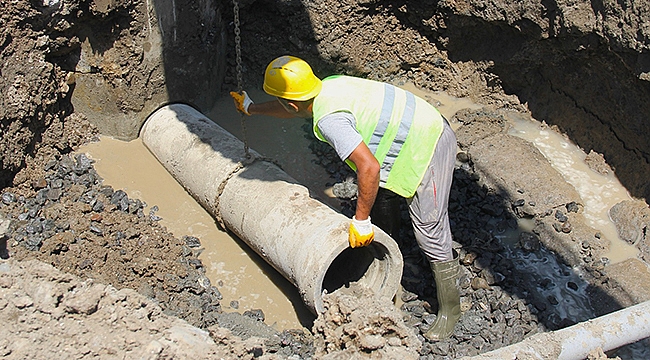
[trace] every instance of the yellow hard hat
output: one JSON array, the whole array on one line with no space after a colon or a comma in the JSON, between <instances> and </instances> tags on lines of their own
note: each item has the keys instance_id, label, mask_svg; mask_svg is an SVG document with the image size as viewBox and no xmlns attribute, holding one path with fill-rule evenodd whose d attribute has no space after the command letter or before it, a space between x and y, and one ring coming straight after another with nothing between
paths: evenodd
<instances>
[{"instance_id":1,"label":"yellow hard hat","mask_svg":"<svg viewBox=\"0 0 650 360\"><path fill-rule=\"evenodd\" d=\"M308 63L301 59L293 56L281 56L272 61L266 68L263 87L264 91L270 95L290 100L304 101L315 97L320 91L322 87L321 80L315 76L311 68Z\"/></svg>"}]
</instances>

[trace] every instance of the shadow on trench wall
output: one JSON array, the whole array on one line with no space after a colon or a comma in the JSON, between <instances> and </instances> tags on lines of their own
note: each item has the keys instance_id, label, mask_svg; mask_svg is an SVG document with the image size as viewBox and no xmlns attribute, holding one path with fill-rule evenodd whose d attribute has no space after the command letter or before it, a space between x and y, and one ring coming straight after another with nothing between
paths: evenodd
<instances>
[{"instance_id":1,"label":"shadow on trench wall","mask_svg":"<svg viewBox=\"0 0 650 360\"><path fill-rule=\"evenodd\" d=\"M650 127L647 116L650 112L650 83L647 76L650 71L650 53L646 50L638 50L624 42L626 29L609 30L605 28L598 34L597 25L590 23L589 12L602 19L601 28L609 25L614 17L619 18L614 12L629 12L632 19L640 18L639 23L643 23L643 14L633 14L633 7L605 9L601 1L590 2L590 8L578 14L551 2L542 2L543 7L524 15L508 13L504 18L494 15L492 20L487 14L500 14L496 9L465 9L462 15L452 5L429 1L406 1L395 4L382 4L388 9L402 9L393 12L403 25L417 30L440 48L448 51L449 59L454 62L489 62L494 84L486 83L487 86L501 87L506 93L516 95L522 104L527 104L534 118L556 126L588 153L592 150L603 155L622 183L634 197L650 199L650 143L646 140ZM650 44L631 29L629 34L638 41L638 48L648 48ZM442 18L445 26L437 26ZM570 26L578 27L585 24L579 31ZM618 32L621 39L615 37Z\"/></svg>"},{"instance_id":2,"label":"shadow on trench wall","mask_svg":"<svg viewBox=\"0 0 650 360\"><path fill-rule=\"evenodd\" d=\"M168 96L167 103L181 102L190 104L205 113L211 109L219 95L225 72L225 60L227 51L228 37L227 32L231 30L225 20L223 12L232 10L222 2L211 0L201 0L197 1L181 0L166 1L158 0L153 0L153 9L149 8L149 16L155 13L161 38L152 38L151 48L160 47L164 71L165 85Z\"/></svg>"},{"instance_id":3,"label":"shadow on trench wall","mask_svg":"<svg viewBox=\"0 0 650 360\"><path fill-rule=\"evenodd\" d=\"M87 2L72 31L78 40L72 52L64 55L57 61L64 69L75 72L70 81L73 85L71 101L76 112L82 113L97 127L101 134L114 137L121 140L131 140L137 137L139 131L147 116L161 106L171 102L183 102L191 104L204 112L209 110L218 96L223 79L225 66L226 26L223 19L221 3L209 0L192 1L182 0L165 1L155 0L145 0L115 4L98 0Z\"/></svg>"},{"instance_id":4,"label":"shadow on trench wall","mask_svg":"<svg viewBox=\"0 0 650 360\"><path fill-rule=\"evenodd\" d=\"M158 107L168 102L179 102L189 104L204 114L211 113L212 119L219 125L219 115L212 108L216 99L222 96L229 97L228 92L238 90L235 35L235 10L232 0L202 0L200 5L188 0L164 1L152 0L161 32L160 44L166 91L169 95L168 101L158 103ZM299 56L311 64L317 76L323 78L333 73L334 65L319 56L310 16L302 0L237 0L238 12L240 22L241 54L243 89L261 89L266 65L276 57L289 54ZM238 159L233 151L229 154L213 145L214 150L236 162L245 160L243 152ZM246 179L251 176L245 167L237 174ZM297 118L294 126L301 127L303 122ZM187 61L198 63L199 67L188 66ZM268 139L272 141L285 142L291 139ZM257 131L249 127L248 132ZM193 79L203 80L193 83ZM265 182L269 179L257 179ZM189 127L189 132L196 132Z\"/></svg>"}]
</instances>

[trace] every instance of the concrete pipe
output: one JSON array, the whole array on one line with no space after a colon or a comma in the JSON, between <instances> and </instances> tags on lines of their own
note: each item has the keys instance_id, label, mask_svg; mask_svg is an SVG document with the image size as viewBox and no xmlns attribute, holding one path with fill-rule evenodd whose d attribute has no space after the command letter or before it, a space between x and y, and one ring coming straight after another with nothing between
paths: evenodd
<instances>
[{"instance_id":1,"label":"concrete pipe","mask_svg":"<svg viewBox=\"0 0 650 360\"><path fill-rule=\"evenodd\" d=\"M604 351L612 350L650 337L650 300L642 303L556 331L534 335L518 343L476 356L462 358L471 360L540 359L577 360L586 359L591 351L600 348Z\"/></svg>"},{"instance_id":2,"label":"concrete pipe","mask_svg":"<svg viewBox=\"0 0 650 360\"><path fill-rule=\"evenodd\" d=\"M316 314L324 311L322 295L353 283L369 287L378 295L392 298L396 294L402 275L403 259L395 241L379 229L375 227L375 240L368 247L357 249L349 248L347 238L348 218L310 196L307 188L301 185L275 165L266 161L258 160L241 167L246 161L243 143L235 137L191 107L183 104L173 104L161 108L149 116L140 133L145 145L172 175L200 204L298 288L304 302ZM253 157L260 158L259 154L251 150Z\"/></svg>"}]
</instances>

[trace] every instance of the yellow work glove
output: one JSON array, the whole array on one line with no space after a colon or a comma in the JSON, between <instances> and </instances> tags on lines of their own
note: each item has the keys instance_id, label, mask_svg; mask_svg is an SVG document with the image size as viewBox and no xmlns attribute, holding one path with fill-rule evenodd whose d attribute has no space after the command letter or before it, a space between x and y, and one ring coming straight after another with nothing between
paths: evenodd
<instances>
[{"instance_id":1,"label":"yellow work glove","mask_svg":"<svg viewBox=\"0 0 650 360\"><path fill-rule=\"evenodd\" d=\"M363 247L369 245L374 239L374 232L370 217L365 220L357 220L355 216L353 216L352 221L349 228L349 243L351 248Z\"/></svg>"},{"instance_id":2,"label":"yellow work glove","mask_svg":"<svg viewBox=\"0 0 650 360\"><path fill-rule=\"evenodd\" d=\"M248 92L244 91L243 90L241 94L233 91L234 92L230 92L231 97L234 99L235 105L238 111L243 113L247 115L251 115L250 114L248 110L250 105L254 103L250 98L247 93Z\"/></svg>"}]
</instances>

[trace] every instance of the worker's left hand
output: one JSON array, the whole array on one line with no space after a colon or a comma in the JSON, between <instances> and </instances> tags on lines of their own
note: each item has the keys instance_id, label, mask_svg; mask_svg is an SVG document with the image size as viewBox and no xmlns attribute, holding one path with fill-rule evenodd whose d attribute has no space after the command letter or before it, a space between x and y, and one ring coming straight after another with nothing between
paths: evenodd
<instances>
[{"instance_id":1,"label":"worker's left hand","mask_svg":"<svg viewBox=\"0 0 650 360\"><path fill-rule=\"evenodd\" d=\"M230 92L231 97L234 99L235 105L238 111L243 113L247 115L251 115L248 110L250 105L254 103L250 98L247 93L248 92L244 91L243 90L241 94L233 91L234 92Z\"/></svg>"},{"instance_id":2,"label":"worker's left hand","mask_svg":"<svg viewBox=\"0 0 650 360\"><path fill-rule=\"evenodd\" d=\"M351 248L363 247L369 245L374 239L374 233L373 226L369 217L365 220L357 220L355 215L353 216L352 221L349 228L349 243Z\"/></svg>"}]
</instances>

